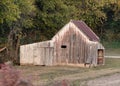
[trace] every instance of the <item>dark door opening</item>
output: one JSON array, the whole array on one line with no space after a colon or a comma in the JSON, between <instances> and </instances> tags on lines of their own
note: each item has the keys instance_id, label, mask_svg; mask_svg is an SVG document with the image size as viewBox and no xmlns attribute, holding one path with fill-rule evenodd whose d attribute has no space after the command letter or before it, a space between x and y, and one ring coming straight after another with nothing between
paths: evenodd
<instances>
[{"instance_id":1,"label":"dark door opening","mask_svg":"<svg viewBox=\"0 0 120 86\"><path fill-rule=\"evenodd\" d=\"M101 49L98 49L98 59L97 63L99 64L103 64L104 56L104 52L103 51L105 50Z\"/></svg>"}]
</instances>

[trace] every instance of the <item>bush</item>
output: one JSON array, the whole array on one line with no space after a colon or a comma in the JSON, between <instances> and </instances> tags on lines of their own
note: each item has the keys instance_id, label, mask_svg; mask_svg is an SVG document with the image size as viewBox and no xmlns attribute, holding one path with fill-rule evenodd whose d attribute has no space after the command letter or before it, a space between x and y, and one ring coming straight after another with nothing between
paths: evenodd
<instances>
[{"instance_id":1,"label":"bush","mask_svg":"<svg viewBox=\"0 0 120 86\"><path fill-rule=\"evenodd\" d=\"M29 81L22 79L22 78L19 71L17 70L12 66L11 66L4 64L0 64L0 86L33 86Z\"/></svg>"},{"instance_id":2,"label":"bush","mask_svg":"<svg viewBox=\"0 0 120 86\"><path fill-rule=\"evenodd\" d=\"M52 86L70 86L70 84L68 80L61 80L63 81L58 81L53 83ZM51 85L50 84L50 86L51 86Z\"/></svg>"}]
</instances>

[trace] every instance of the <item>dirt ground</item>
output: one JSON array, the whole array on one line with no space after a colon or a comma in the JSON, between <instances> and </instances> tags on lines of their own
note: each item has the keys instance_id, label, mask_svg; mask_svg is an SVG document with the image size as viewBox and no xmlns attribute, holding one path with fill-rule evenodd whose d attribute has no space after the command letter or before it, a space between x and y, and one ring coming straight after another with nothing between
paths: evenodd
<instances>
[{"instance_id":1,"label":"dirt ground","mask_svg":"<svg viewBox=\"0 0 120 86\"><path fill-rule=\"evenodd\" d=\"M109 76L106 76L94 79L95 80L90 80L84 83L86 83L86 86L120 86L120 73L117 73Z\"/></svg>"}]
</instances>

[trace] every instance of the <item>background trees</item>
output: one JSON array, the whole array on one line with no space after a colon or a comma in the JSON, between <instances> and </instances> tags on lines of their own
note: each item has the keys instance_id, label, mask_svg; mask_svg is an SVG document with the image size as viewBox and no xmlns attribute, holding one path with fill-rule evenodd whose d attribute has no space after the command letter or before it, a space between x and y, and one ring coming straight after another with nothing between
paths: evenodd
<instances>
[{"instance_id":1,"label":"background trees","mask_svg":"<svg viewBox=\"0 0 120 86\"><path fill-rule=\"evenodd\" d=\"M1 36L5 34L8 37L4 37L7 39L6 43L7 51L7 55L8 59L13 61L13 62L17 63L18 59L18 52L20 43L20 39L22 34L21 31L22 33L22 29L26 28L30 28L32 25L31 21L32 23L31 15L34 8L33 1L34 0L28 0L30 1L26 0L1 0L0 3L0 22L1 26L0 30L2 31L1 34Z\"/></svg>"},{"instance_id":2,"label":"background trees","mask_svg":"<svg viewBox=\"0 0 120 86\"><path fill-rule=\"evenodd\" d=\"M65 4L64 3L62 0L36 0L37 11L36 16L35 24L35 28L39 29L40 32L41 30L41 35L45 36L43 37L45 38L40 40L43 40L50 39L63 25L71 19L71 15L74 11L73 8L71 8Z\"/></svg>"},{"instance_id":3,"label":"background trees","mask_svg":"<svg viewBox=\"0 0 120 86\"><path fill-rule=\"evenodd\" d=\"M101 5L99 1L95 0L71 0L69 3L69 0L65 0L66 4L71 6L71 5L75 7L76 10L74 11L76 11L73 15L75 16L77 20L82 20L88 24L88 26L89 26L93 29L95 33L101 37L101 33L99 33L103 30L101 30L103 26L101 25L105 22L106 18L106 14L103 12L102 8L103 10L103 6L102 3Z\"/></svg>"},{"instance_id":4,"label":"background trees","mask_svg":"<svg viewBox=\"0 0 120 86\"><path fill-rule=\"evenodd\" d=\"M7 46L9 58L15 61L18 61L18 55L19 45L29 43L41 41L50 39L56 32L68 22L72 19L78 20L82 20L86 22L102 40L111 41L116 41L120 40L120 1L118 0L56 0L7 0L1 0L0 3L0 47Z\"/></svg>"},{"instance_id":5,"label":"background trees","mask_svg":"<svg viewBox=\"0 0 120 86\"><path fill-rule=\"evenodd\" d=\"M119 19L120 15L120 4L118 3L110 3L106 5L104 5L104 9L103 9L106 14L107 18L106 22L104 24L105 31L106 37L107 40L109 41L113 40L111 41L120 40L120 26L119 28L120 24L120 17Z\"/></svg>"}]
</instances>

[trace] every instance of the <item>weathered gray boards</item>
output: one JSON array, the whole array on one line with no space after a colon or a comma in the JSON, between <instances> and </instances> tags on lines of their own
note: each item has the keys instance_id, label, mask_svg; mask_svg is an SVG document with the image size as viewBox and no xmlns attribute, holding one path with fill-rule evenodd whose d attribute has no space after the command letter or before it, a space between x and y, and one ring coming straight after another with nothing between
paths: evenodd
<instances>
[{"instance_id":1,"label":"weathered gray boards","mask_svg":"<svg viewBox=\"0 0 120 86\"><path fill-rule=\"evenodd\" d=\"M47 41L36 43L26 45L22 45L20 48L20 64L22 65L26 64L41 65L49 65L47 66L54 65L64 65L62 64L69 65L76 65L87 64L85 63L96 65L100 64L104 64L104 48L100 42L99 38L86 24L82 21L76 21L72 20L61 29L50 41Z\"/></svg>"}]
</instances>

